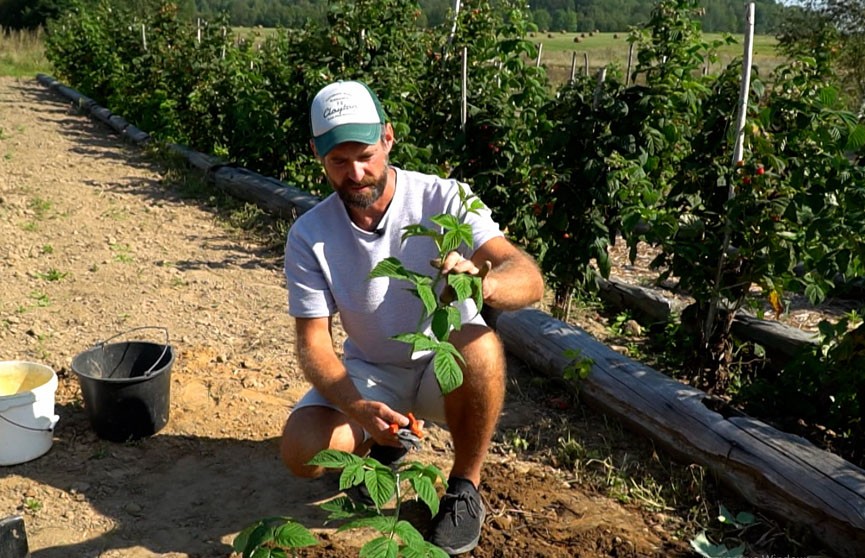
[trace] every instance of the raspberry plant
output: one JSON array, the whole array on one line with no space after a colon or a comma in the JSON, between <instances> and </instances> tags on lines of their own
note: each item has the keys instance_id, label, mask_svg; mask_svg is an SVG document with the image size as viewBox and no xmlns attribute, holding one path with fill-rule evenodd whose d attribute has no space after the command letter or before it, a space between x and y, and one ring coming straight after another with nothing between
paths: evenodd
<instances>
[{"instance_id":1,"label":"raspberry plant","mask_svg":"<svg viewBox=\"0 0 865 558\"><path fill-rule=\"evenodd\" d=\"M412 285L411 291L424 305L417 332L398 334L395 339L412 345L414 352L430 351L434 353L434 370L441 389L445 395L462 385L462 371L458 362L463 360L457 349L447 341L450 332L461 327L460 311L453 305L468 299L473 299L479 312L483 306L482 277L455 273L443 275L440 270L433 277L414 271L406 269L398 258L390 257L378 263L370 274L370 278L385 277L406 281ZM447 254L458 250L464 243L470 250L473 244L472 229L460 216L441 214L430 219L442 229L436 230L417 224L406 227L401 240L416 236L430 237L435 243L439 256L430 264L435 267L437 262L443 261ZM461 184L459 190L461 205L465 212L477 213L485 206L476 196L468 194ZM443 280L447 285L440 297L436 294L441 288ZM430 325L430 333L425 332L425 323Z\"/></svg>"}]
</instances>

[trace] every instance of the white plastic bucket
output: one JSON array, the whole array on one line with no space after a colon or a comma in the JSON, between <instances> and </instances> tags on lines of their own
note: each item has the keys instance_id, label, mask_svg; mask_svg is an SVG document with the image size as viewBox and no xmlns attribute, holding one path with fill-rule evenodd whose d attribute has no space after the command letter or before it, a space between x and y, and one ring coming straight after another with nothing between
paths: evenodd
<instances>
[{"instance_id":1,"label":"white plastic bucket","mask_svg":"<svg viewBox=\"0 0 865 558\"><path fill-rule=\"evenodd\" d=\"M53 443L53 430L59 418L54 412L54 398L58 382L56 374L50 367L40 364L22 361L0 361L0 465L14 465L32 460L46 453Z\"/></svg>"}]
</instances>

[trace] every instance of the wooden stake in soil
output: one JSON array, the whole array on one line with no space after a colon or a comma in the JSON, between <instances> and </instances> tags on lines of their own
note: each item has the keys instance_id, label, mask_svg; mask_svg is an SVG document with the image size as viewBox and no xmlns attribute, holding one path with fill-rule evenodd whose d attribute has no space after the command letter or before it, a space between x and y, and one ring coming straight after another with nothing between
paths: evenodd
<instances>
[{"instance_id":1,"label":"wooden stake in soil","mask_svg":"<svg viewBox=\"0 0 865 558\"><path fill-rule=\"evenodd\" d=\"M747 5L746 14L746 25L741 83L736 124L736 139L732 159L733 173L743 156L744 130L747 115L748 101L748 96L750 89L750 78L753 56L754 16L755 12L754 3L752 2ZM706 340L710 339L714 332L714 322L721 295L721 280L727 252L730 246L732 222L727 221L716 274L714 287L715 293L708 307L704 331ZM727 200L731 199L735 195L734 182L731 177L728 184Z\"/></svg>"}]
</instances>

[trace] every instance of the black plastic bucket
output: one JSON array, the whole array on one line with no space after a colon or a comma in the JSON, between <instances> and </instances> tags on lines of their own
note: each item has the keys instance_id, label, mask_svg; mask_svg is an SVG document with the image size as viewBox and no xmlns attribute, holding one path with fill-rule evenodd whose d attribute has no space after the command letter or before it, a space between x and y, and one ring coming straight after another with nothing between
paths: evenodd
<instances>
[{"instance_id":1,"label":"black plastic bucket","mask_svg":"<svg viewBox=\"0 0 865 558\"><path fill-rule=\"evenodd\" d=\"M168 423L170 408L170 371L176 356L166 333L166 345L144 341L135 341L107 344L103 343L77 355L72 362L72 370L77 375L83 396L85 409L92 426L98 436L109 441L122 442L139 439L155 434Z\"/></svg>"}]
</instances>

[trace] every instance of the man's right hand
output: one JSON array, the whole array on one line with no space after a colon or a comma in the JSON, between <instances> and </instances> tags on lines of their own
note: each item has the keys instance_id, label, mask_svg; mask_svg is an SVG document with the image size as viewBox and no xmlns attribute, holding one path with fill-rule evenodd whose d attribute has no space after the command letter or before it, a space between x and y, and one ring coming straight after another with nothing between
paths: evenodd
<instances>
[{"instance_id":1,"label":"man's right hand","mask_svg":"<svg viewBox=\"0 0 865 558\"><path fill-rule=\"evenodd\" d=\"M346 410L347 414L358 423L362 428L368 432L375 442L381 445L400 447L401 445L398 439L389 426L395 423L401 427L410 425L410 418L395 411L385 404L377 401L361 400Z\"/></svg>"}]
</instances>

